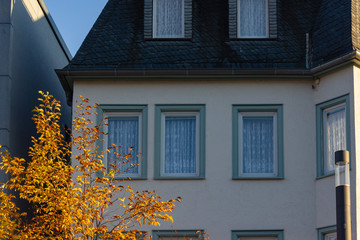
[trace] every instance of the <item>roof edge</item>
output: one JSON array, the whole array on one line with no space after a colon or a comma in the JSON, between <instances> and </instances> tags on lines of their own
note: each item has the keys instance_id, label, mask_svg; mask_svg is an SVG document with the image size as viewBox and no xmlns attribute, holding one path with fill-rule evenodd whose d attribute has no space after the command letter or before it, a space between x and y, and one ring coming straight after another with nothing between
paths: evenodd
<instances>
[{"instance_id":1,"label":"roof edge","mask_svg":"<svg viewBox=\"0 0 360 240\"><path fill-rule=\"evenodd\" d=\"M323 64L310 69L270 69L266 70L262 69L255 70L243 69L183 69L141 69L137 70L131 69L90 70L65 70L59 69L55 70L66 93L69 106L72 102L73 88L73 83L74 79L97 79L100 77L104 78L127 79L152 80L156 79L160 80L169 79L178 79L195 78L201 80L214 80L220 77L230 80L252 79L256 78L277 79L293 78L297 80L312 80L326 75L339 68L352 64L360 67L360 52L355 50L345 55Z\"/></svg>"},{"instance_id":2,"label":"roof edge","mask_svg":"<svg viewBox=\"0 0 360 240\"><path fill-rule=\"evenodd\" d=\"M318 78L323 76L337 69L347 65L349 64L353 64L357 66L360 66L360 52L356 50L354 50L349 53L335 59L326 63L319 65L315 67L310 70L314 78Z\"/></svg>"},{"instance_id":3,"label":"roof edge","mask_svg":"<svg viewBox=\"0 0 360 240\"><path fill-rule=\"evenodd\" d=\"M37 0L43 12L45 17L48 22L51 29L55 36L55 37L69 62L71 61L72 57L72 56L67 46L54 21L51 16L49 11L44 1L45 0Z\"/></svg>"}]
</instances>

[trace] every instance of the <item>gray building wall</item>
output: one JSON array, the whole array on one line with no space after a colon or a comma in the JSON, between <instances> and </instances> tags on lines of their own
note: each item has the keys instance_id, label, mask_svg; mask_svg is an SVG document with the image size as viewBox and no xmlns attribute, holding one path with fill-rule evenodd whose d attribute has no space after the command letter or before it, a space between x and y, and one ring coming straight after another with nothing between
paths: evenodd
<instances>
[{"instance_id":1,"label":"gray building wall","mask_svg":"<svg viewBox=\"0 0 360 240\"><path fill-rule=\"evenodd\" d=\"M61 85L55 73L54 69L66 66L71 58L70 54L50 16L46 7L42 0L24 0L20 1L8 0L0 0L0 144L9 149L13 156L26 157L30 143L30 137L35 134L35 127L31 119L33 114L32 109L38 104L39 90L48 91L62 102L62 122L64 126L71 127L71 109L66 103L65 94Z\"/></svg>"}]
</instances>

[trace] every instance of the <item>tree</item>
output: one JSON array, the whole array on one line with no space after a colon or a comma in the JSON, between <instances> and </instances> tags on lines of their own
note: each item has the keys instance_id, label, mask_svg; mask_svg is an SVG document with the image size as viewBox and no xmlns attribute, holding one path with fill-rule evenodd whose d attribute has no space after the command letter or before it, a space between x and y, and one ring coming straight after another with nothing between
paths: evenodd
<instances>
[{"instance_id":1,"label":"tree","mask_svg":"<svg viewBox=\"0 0 360 240\"><path fill-rule=\"evenodd\" d=\"M71 144L66 141L59 124L60 116L60 102L55 99L48 93L40 92L39 106L34 109L33 120L36 126L37 137L32 137L32 145L29 149L29 158L27 162L24 158L11 157L7 150L0 153L1 159L0 168L11 176L9 181L1 184L0 195L0 239L137 239L141 235L141 239L152 238L135 229L145 224L154 225L160 225L160 221L172 221L172 217L168 215L173 209L176 202L180 202L181 198L164 201L153 191L135 191L129 186L125 185L126 181L117 181L113 178L121 169L120 163L128 163L133 156L129 154L123 155L117 151L118 147L114 145L115 153L120 161L114 163L108 172L102 163L105 154L109 149L99 151L97 142L102 138L101 126L95 125L92 119L96 113L95 109L98 105L90 105L88 99L82 97L74 113L72 140ZM17 193L20 198L29 202L31 206L30 213L21 213L12 201L14 197L9 191ZM109 212L109 207L116 203L122 211L115 213ZM70 157L76 163L68 164ZM73 155L70 150L71 145L74 152Z\"/></svg>"}]
</instances>

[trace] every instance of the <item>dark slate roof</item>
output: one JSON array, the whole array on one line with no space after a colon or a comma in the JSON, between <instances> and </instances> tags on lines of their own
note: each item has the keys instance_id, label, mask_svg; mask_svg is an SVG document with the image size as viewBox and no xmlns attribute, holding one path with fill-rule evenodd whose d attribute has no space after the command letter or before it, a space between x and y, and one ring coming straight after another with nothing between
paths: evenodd
<instances>
[{"instance_id":1,"label":"dark slate roof","mask_svg":"<svg viewBox=\"0 0 360 240\"><path fill-rule=\"evenodd\" d=\"M351 1L345 0L323 0L316 19L312 33L312 59L313 65L317 65L322 64L343 55L353 50L352 42L351 21Z\"/></svg>"},{"instance_id":2,"label":"dark slate roof","mask_svg":"<svg viewBox=\"0 0 360 240\"><path fill-rule=\"evenodd\" d=\"M277 16L278 28L276 39L251 40L229 40L228 15L228 0L193 0L193 37L188 40L153 40L144 38L144 0L109 0L107 4L77 53L65 70L70 70L149 69L306 69L306 55L311 61L309 66L314 67L348 53L352 50L351 27L351 1L343 0L277 0L278 12ZM307 55L306 32L309 33L308 49L310 50Z\"/></svg>"}]
</instances>

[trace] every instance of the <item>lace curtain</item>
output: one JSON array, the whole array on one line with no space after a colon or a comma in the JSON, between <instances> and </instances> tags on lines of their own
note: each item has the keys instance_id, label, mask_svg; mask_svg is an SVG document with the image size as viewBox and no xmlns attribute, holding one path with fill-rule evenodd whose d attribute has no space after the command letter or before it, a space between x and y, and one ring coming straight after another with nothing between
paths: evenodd
<instances>
[{"instance_id":1,"label":"lace curtain","mask_svg":"<svg viewBox=\"0 0 360 240\"><path fill-rule=\"evenodd\" d=\"M139 147L139 121L138 117L133 117L131 116L127 117L109 117L108 124L109 124L108 129L109 134L108 137L108 146L111 146L113 144L120 146L119 152L123 154L129 153L129 148L132 147L136 150L135 151L131 151L132 155L132 159L129 163L125 163L120 170L126 174L137 174L139 169L138 170L139 166L132 167L131 164L138 164L138 158L137 156L140 150ZM111 164L116 160L116 156L114 154L114 149L110 149L111 153L109 155L109 160ZM120 161L124 161L121 158Z\"/></svg>"},{"instance_id":2,"label":"lace curtain","mask_svg":"<svg viewBox=\"0 0 360 240\"><path fill-rule=\"evenodd\" d=\"M334 170L335 158L335 151L342 150L346 150L346 119L345 112L346 114L345 108L341 108L330 112L326 112L326 127L325 131L326 137L326 146L323 146L326 148L325 165L325 172L329 172Z\"/></svg>"},{"instance_id":3,"label":"lace curtain","mask_svg":"<svg viewBox=\"0 0 360 240\"><path fill-rule=\"evenodd\" d=\"M239 37L267 37L267 0L239 0Z\"/></svg>"},{"instance_id":4,"label":"lace curtain","mask_svg":"<svg viewBox=\"0 0 360 240\"><path fill-rule=\"evenodd\" d=\"M183 0L154 0L154 37L183 37L183 8L184 10L183 4Z\"/></svg>"},{"instance_id":5,"label":"lace curtain","mask_svg":"<svg viewBox=\"0 0 360 240\"><path fill-rule=\"evenodd\" d=\"M326 234L324 240L336 240L337 238L337 233L336 232L334 233L330 233Z\"/></svg>"},{"instance_id":6,"label":"lace curtain","mask_svg":"<svg viewBox=\"0 0 360 240\"><path fill-rule=\"evenodd\" d=\"M242 156L242 173L274 173L274 131L273 126L274 120L272 116L243 116L243 128L242 139L243 149Z\"/></svg>"},{"instance_id":7,"label":"lace curtain","mask_svg":"<svg viewBox=\"0 0 360 240\"><path fill-rule=\"evenodd\" d=\"M189 174L196 173L196 117L194 116L165 116L165 140L164 173L167 174L185 173Z\"/></svg>"}]
</instances>

